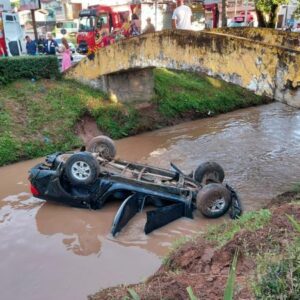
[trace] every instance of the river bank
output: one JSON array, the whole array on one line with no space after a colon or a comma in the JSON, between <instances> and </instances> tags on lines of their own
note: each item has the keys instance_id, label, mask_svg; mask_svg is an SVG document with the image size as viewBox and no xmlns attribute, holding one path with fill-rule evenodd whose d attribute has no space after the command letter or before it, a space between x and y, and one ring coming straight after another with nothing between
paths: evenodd
<instances>
[{"instance_id":1,"label":"river bank","mask_svg":"<svg viewBox=\"0 0 300 300\"><path fill-rule=\"evenodd\" d=\"M45 300L61 299L68 300L81 300L102 289L123 284L131 284L141 282L156 272L160 268L162 258L166 255L173 242L183 236L187 237L206 230L207 226L219 224L227 220L228 216L216 219L206 219L196 210L193 220L184 218L179 219L147 235L143 234L146 217L145 211L138 214L127 224L118 237L114 238L110 235L111 226L115 215L121 203L117 201L108 202L101 210L91 211L43 201L32 197L28 180L28 170L45 159L42 156L38 159L25 161L0 168L0 178L6 178L0 182L0 255L6 259L0 261L0 276L3 299L10 300L20 299ZM122 159L169 169L171 161L187 174L204 161L217 161L225 170L225 179L239 194L245 207L245 211L258 210L265 206L270 199L285 191L300 178L300 111L296 109L278 102L242 109L209 118L192 121L122 139L116 141L117 156Z\"/></svg>"},{"instance_id":2,"label":"river bank","mask_svg":"<svg viewBox=\"0 0 300 300\"><path fill-rule=\"evenodd\" d=\"M235 299L297 299L300 294L300 273L299 269L300 249L300 186L298 185L292 190L277 197L271 201L267 208L252 212L245 213L239 220L208 227L208 231L186 239L182 238L173 244L173 248L163 261L163 263L157 272L143 283L106 289L88 297L89 300L128 299L189 299L187 288L191 287L196 299L223 299L226 284L231 264L235 254L238 250L238 256L235 283Z\"/></svg>"},{"instance_id":3,"label":"river bank","mask_svg":"<svg viewBox=\"0 0 300 300\"><path fill-rule=\"evenodd\" d=\"M258 96L244 89L210 77L183 72L178 72L162 69L155 69L155 90L156 96L150 104L141 102L127 104L111 102L105 94L82 85L76 82L63 80L58 81L54 80L21 80L7 85L1 90L0 101L0 165L6 164L25 159L38 157L54 151L65 151L79 146L93 136L102 133L116 139L152 130L190 120L207 117L241 108L271 102L268 98Z\"/></svg>"}]
</instances>

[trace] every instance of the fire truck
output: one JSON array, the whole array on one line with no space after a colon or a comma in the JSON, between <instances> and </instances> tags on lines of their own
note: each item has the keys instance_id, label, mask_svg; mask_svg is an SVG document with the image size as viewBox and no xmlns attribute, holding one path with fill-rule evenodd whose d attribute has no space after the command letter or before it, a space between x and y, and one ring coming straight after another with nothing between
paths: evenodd
<instances>
[{"instance_id":1,"label":"fire truck","mask_svg":"<svg viewBox=\"0 0 300 300\"><path fill-rule=\"evenodd\" d=\"M93 49L97 47L102 47L109 34L116 30L121 28L126 18L129 18L130 14L130 5L115 6L117 7L110 6L98 5L93 5L95 6L90 6L86 9L82 10L79 15L79 31L77 35L77 44L78 46L77 51L80 53L87 53L89 49Z\"/></svg>"},{"instance_id":2,"label":"fire truck","mask_svg":"<svg viewBox=\"0 0 300 300\"><path fill-rule=\"evenodd\" d=\"M24 50L24 46L23 39L24 41L23 32L19 20L18 15L14 13L0 11L0 56L16 56L21 55Z\"/></svg>"}]
</instances>

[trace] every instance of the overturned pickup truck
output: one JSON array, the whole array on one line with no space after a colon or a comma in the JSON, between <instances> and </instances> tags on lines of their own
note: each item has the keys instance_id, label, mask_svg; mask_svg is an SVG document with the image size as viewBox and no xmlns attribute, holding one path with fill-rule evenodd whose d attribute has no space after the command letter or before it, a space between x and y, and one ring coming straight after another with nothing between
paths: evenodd
<instances>
[{"instance_id":1,"label":"overturned pickup truck","mask_svg":"<svg viewBox=\"0 0 300 300\"><path fill-rule=\"evenodd\" d=\"M45 162L37 165L30 170L29 179L31 183L31 191L34 196L41 199L60 202L77 207L99 209L108 201L112 199L120 199L122 203L114 219L111 231L113 235L117 234L137 212L141 212L146 206L155 206L155 210L147 210L147 220L144 230L146 234L171 222L181 217L193 218L193 210L198 209L205 217L214 218L222 216L228 211L232 219L240 216L242 212L241 203L237 193L227 184L222 184L225 174L221 166L214 162L207 162L200 165L189 175L185 175L178 167L171 163L172 170L167 170L151 166L115 159L116 151L114 142L106 136L99 136L92 139L89 144L78 152L64 153L57 153L47 156Z\"/></svg>"}]
</instances>

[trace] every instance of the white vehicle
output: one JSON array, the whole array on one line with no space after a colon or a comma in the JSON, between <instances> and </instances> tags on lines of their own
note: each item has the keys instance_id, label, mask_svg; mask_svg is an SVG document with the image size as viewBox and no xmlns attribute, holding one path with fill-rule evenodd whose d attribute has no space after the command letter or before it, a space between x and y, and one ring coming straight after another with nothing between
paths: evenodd
<instances>
[{"instance_id":1,"label":"white vehicle","mask_svg":"<svg viewBox=\"0 0 300 300\"><path fill-rule=\"evenodd\" d=\"M57 38L68 37L72 36L75 37L78 31L79 26L79 22L77 18L76 20L64 21L58 22L56 23L55 32L55 37Z\"/></svg>"},{"instance_id":2,"label":"white vehicle","mask_svg":"<svg viewBox=\"0 0 300 300\"><path fill-rule=\"evenodd\" d=\"M4 12L0 12L0 56L17 56L22 54L26 52L24 40L24 36L23 31L20 24L18 15L14 13Z\"/></svg>"}]
</instances>

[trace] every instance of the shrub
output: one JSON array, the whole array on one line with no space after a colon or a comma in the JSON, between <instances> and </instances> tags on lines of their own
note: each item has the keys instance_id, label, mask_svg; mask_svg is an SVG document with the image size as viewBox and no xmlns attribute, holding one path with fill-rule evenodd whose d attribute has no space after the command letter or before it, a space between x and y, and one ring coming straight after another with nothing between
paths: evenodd
<instances>
[{"instance_id":1,"label":"shrub","mask_svg":"<svg viewBox=\"0 0 300 300\"><path fill-rule=\"evenodd\" d=\"M24 57L8 57L0 59L0 86L21 78L35 79L44 78L59 78L60 76L59 67L57 57L53 56L28 56Z\"/></svg>"}]
</instances>

